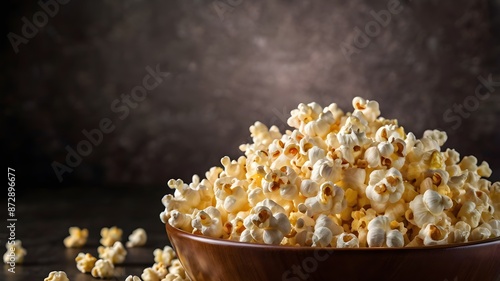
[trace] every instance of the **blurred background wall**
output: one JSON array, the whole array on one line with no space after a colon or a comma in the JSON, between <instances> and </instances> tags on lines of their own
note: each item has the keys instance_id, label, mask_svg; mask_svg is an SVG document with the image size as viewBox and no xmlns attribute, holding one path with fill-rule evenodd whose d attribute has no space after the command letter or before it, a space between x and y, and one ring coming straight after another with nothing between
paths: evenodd
<instances>
[{"instance_id":1,"label":"blurred background wall","mask_svg":"<svg viewBox=\"0 0 500 281\"><path fill-rule=\"evenodd\" d=\"M193 173L202 174L226 155L237 158L239 144L250 141L248 127L257 120L286 129L286 115L301 102L316 101L325 106L335 101L346 111L352 111L351 100L355 95L379 101L383 117L400 119L400 124L420 137L425 129L441 129L448 133L447 147L455 148L463 155L476 155L480 161L487 160L494 171L492 179L500 180L500 0L420 1L369 0L331 1L178 0L174 1L144 0L102 1L7 1L2 10L4 43L1 52L2 151L6 165L17 168L18 177L26 188L84 185L164 185L169 178L189 179ZM88 155L71 161L78 164L63 173L60 182L53 168L55 162L66 165L68 148L76 150L82 141L90 141L84 130L95 139ZM133 91L141 101L127 100ZM482 84L481 95L479 100L474 91ZM140 92L145 80L150 90Z\"/></svg>"}]
</instances>

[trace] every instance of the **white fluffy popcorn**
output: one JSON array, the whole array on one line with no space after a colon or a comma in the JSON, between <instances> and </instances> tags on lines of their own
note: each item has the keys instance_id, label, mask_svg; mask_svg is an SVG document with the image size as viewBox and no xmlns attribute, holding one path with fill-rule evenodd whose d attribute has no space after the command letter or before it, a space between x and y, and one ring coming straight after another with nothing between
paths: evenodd
<instances>
[{"instance_id":1,"label":"white fluffy popcorn","mask_svg":"<svg viewBox=\"0 0 500 281\"><path fill-rule=\"evenodd\" d=\"M107 247L99 246L97 250L98 250L99 256L101 259L105 259L108 260L114 264L120 264L124 261L127 254L126 250L121 242L117 241L111 247Z\"/></svg>"},{"instance_id":2,"label":"white fluffy popcorn","mask_svg":"<svg viewBox=\"0 0 500 281\"><path fill-rule=\"evenodd\" d=\"M69 231L70 236L66 237L63 242L66 247L69 248L80 248L80 247L84 246L87 241L88 234L88 230L84 228L85 229L81 229L77 227L71 227L70 226Z\"/></svg>"},{"instance_id":3,"label":"white fluffy popcorn","mask_svg":"<svg viewBox=\"0 0 500 281\"><path fill-rule=\"evenodd\" d=\"M79 253L75 259L76 265L78 270L83 273L91 272L92 268L94 267L97 260L96 258L89 253L84 254L83 252Z\"/></svg>"},{"instance_id":4,"label":"white fluffy popcorn","mask_svg":"<svg viewBox=\"0 0 500 281\"><path fill-rule=\"evenodd\" d=\"M124 280L127 281L144 281L142 280L137 276L130 275Z\"/></svg>"},{"instance_id":5,"label":"white fluffy popcorn","mask_svg":"<svg viewBox=\"0 0 500 281\"><path fill-rule=\"evenodd\" d=\"M13 241L9 240L6 244L6 248L7 250L5 254L3 255L3 259L4 263L7 263L14 262L18 264L22 264L24 261L24 257L26 256L27 252L25 248L23 248L21 240L18 239Z\"/></svg>"},{"instance_id":6,"label":"white fluffy popcorn","mask_svg":"<svg viewBox=\"0 0 500 281\"><path fill-rule=\"evenodd\" d=\"M162 263L160 262L161 263L156 263L151 267L144 269L142 274L141 277L144 281L159 281L165 277L168 273L167 267Z\"/></svg>"},{"instance_id":7,"label":"white fluffy popcorn","mask_svg":"<svg viewBox=\"0 0 500 281\"><path fill-rule=\"evenodd\" d=\"M165 209L160 215L161 220L187 232L243 242L306 246L350 248L355 247L388 247L419 246L466 242L500 236L500 182L493 183L487 180L492 172L488 164L472 156L461 157L454 149L442 149L448 137L444 131L428 130L419 138L399 125L398 121L382 118L378 102L356 97L352 101L353 111L345 113L334 103L322 108L318 103L299 104L286 122L293 128L282 133L276 126L269 127L257 121L250 128L252 142L239 146L244 155L233 160L226 156L221 158L221 167L212 167L201 180L196 174L188 185L179 179L170 179L167 185L176 191L162 198Z\"/></svg>"},{"instance_id":8,"label":"white fluffy popcorn","mask_svg":"<svg viewBox=\"0 0 500 281\"><path fill-rule=\"evenodd\" d=\"M106 227L102 228L100 233L101 235L100 243L104 246L109 247L113 245L116 242L121 240L123 231L119 228L115 226L109 228Z\"/></svg>"},{"instance_id":9,"label":"white fluffy popcorn","mask_svg":"<svg viewBox=\"0 0 500 281\"><path fill-rule=\"evenodd\" d=\"M91 275L96 278L104 278L102 279L110 278L114 276L114 266L112 262L108 260L104 259L101 259L97 260L94 267L91 271Z\"/></svg>"},{"instance_id":10,"label":"white fluffy popcorn","mask_svg":"<svg viewBox=\"0 0 500 281\"><path fill-rule=\"evenodd\" d=\"M147 236L146 231L142 228L136 228L128 238L129 239L126 244L127 247L136 247L145 245L147 241Z\"/></svg>"},{"instance_id":11,"label":"white fluffy popcorn","mask_svg":"<svg viewBox=\"0 0 500 281\"><path fill-rule=\"evenodd\" d=\"M53 271L49 273L48 277L44 278L44 281L69 281L69 280L65 272L63 271Z\"/></svg>"}]
</instances>

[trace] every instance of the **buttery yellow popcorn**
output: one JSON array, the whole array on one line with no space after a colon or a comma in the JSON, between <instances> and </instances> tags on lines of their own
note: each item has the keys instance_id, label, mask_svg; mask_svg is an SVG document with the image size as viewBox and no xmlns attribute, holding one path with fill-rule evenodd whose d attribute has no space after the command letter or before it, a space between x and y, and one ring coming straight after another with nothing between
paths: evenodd
<instances>
[{"instance_id":1,"label":"buttery yellow popcorn","mask_svg":"<svg viewBox=\"0 0 500 281\"><path fill-rule=\"evenodd\" d=\"M500 182L493 183L488 180L492 172L488 164L472 156L461 157L454 149L442 149L448 137L444 131L426 130L420 138L405 130L397 121L381 117L379 102L356 97L352 101L353 112L344 112L334 103L324 107L315 102L299 104L292 112L286 123L293 128L282 133L276 126L269 127L257 121L249 128L252 141L239 147L244 154L233 160L226 156L221 158L221 167L212 167L205 175L204 179L194 175L190 184L172 178L167 185L176 192L164 196L162 200L165 210L159 215L162 221L187 232L243 242L301 246L350 248L357 247L413 247L473 241L500 236Z\"/></svg>"},{"instance_id":2,"label":"buttery yellow popcorn","mask_svg":"<svg viewBox=\"0 0 500 281\"><path fill-rule=\"evenodd\" d=\"M104 279L113 277L114 275L114 266L112 262L108 260L104 259L101 259L97 260L94 267L91 271L91 275L96 278L104 278Z\"/></svg>"},{"instance_id":3,"label":"buttery yellow popcorn","mask_svg":"<svg viewBox=\"0 0 500 281\"><path fill-rule=\"evenodd\" d=\"M125 259L127 252L122 243L118 241L117 241L110 247L99 246L97 250L98 250L99 256L101 259L105 259L113 263L114 264L122 264Z\"/></svg>"},{"instance_id":4,"label":"buttery yellow popcorn","mask_svg":"<svg viewBox=\"0 0 500 281\"><path fill-rule=\"evenodd\" d=\"M65 272L63 271L53 271L51 272L50 272L48 277L44 278L44 281L69 281L69 280Z\"/></svg>"},{"instance_id":5,"label":"buttery yellow popcorn","mask_svg":"<svg viewBox=\"0 0 500 281\"><path fill-rule=\"evenodd\" d=\"M6 245L7 252L3 255L3 259L4 263L8 263L13 262L20 264L22 264L27 253L26 249L23 248L21 240L18 239L13 241L13 243L10 241L7 242Z\"/></svg>"},{"instance_id":6,"label":"buttery yellow popcorn","mask_svg":"<svg viewBox=\"0 0 500 281\"><path fill-rule=\"evenodd\" d=\"M83 254L85 253L79 253L75 259L76 265L78 270L83 273L91 272L92 268L94 267L97 260L97 259L90 254L89 253Z\"/></svg>"},{"instance_id":7,"label":"buttery yellow popcorn","mask_svg":"<svg viewBox=\"0 0 500 281\"><path fill-rule=\"evenodd\" d=\"M101 236L100 243L104 246L109 247L113 245L116 242L121 240L123 231L119 228L115 226L114 226L110 228L105 227L101 229Z\"/></svg>"},{"instance_id":8,"label":"buttery yellow popcorn","mask_svg":"<svg viewBox=\"0 0 500 281\"><path fill-rule=\"evenodd\" d=\"M147 240L147 236L146 231L142 228L136 228L132 233L128 238L129 238L129 241L127 241L126 246L129 247L134 247L141 246L145 245Z\"/></svg>"},{"instance_id":9,"label":"buttery yellow popcorn","mask_svg":"<svg viewBox=\"0 0 500 281\"><path fill-rule=\"evenodd\" d=\"M141 277L144 281L159 281L165 277L167 275L168 271L166 267L163 263L156 263L151 267L147 268L143 270Z\"/></svg>"},{"instance_id":10,"label":"buttery yellow popcorn","mask_svg":"<svg viewBox=\"0 0 500 281\"><path fill-rule=\"evenodd\" d=\"M81 229L77 227L71 227L70 226L69 231L70 236L66 237L63 242L64 242L64 245L68 248L79 248L83 246L84 246L87 241L88 234L88 230L84 228L85 229Z\"/></svg>"},{"instance_id":11,"label":"buttery yellow popcorn","mask_svg":"<svg viewBox=\"0 0 500 281\"><path fill-rule=\"evenodd\" d=\"M189 280L189 279L186 274L185 270L181 263L179 259L174 259L171 264L168 268L168 272L172 274L180 276L182 278Z\"/></svg>"},{"instance_id":12,"label":"buttery yellow popcorn","mask_svg":"<svg viewBox=\"0 0 500 281\"><path fill-rule=\"evenodd\" d=\"M174 260L176 256L175 252L172 247L171 247L167 245L162 249L155 249L153 253L155 263L162 263L166 266L170 266L172 262L172 260Z\"/></svg>"}]
</instances>

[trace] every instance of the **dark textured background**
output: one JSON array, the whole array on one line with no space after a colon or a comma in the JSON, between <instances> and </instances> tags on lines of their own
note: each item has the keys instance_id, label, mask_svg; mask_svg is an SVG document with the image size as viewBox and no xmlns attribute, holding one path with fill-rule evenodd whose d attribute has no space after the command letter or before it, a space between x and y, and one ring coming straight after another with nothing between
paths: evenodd
<instances>
[{"instance_id":1,"label":"dark textured background","mask_svg":"<svg viewBox=\"0 0 500 281\"><path fill-rule=\"evenodd\" d=\"M286 128L283 115L302 102L318 101L323 106L335 101L346 111L351 111L351 99L357 95L380 102L383 117L398 118L405 128L419 136L428 128L444 129L449 135L448 147L454 147L463 155L476 155L480 161L487 160L494 170L493 179L500 180L500 86L455 131L443 118L444 111L473 94L480 75L500 80L500 0L456 1L403 1L403 12L392 16L389 25L349 62L341 53L340 42L352 40L355 27L363 28L372 18L369 11L385 9L388 1L260 1L244 0L219 18L212 1L189 0L165 1L80 1L74 0L60 7L60 11L26 44L19 45L19 53L15 54L6 37L7 32L21 33L22 16L30 17L41 8L34 2L7 1L2 11L4 41L1 56L2 75L0 81L2 87L3 159L17 172L25 187L53 187L85 184L112 185L128 184L161 186L171 177L187 179L194 173L202 174L226 155L239 156L238 144L250 141L248 127L256 120ZM64 174L62 183L58 182L50 164L54 161L64 162L66 145L74 147L84 138L82 131L97 128L101 118L110 118L117 127L70 173ZM150 93L123 121L109 109L113 101L140 84L148 66L157 66L172 75Z\"/></svg>"}]
</instances>

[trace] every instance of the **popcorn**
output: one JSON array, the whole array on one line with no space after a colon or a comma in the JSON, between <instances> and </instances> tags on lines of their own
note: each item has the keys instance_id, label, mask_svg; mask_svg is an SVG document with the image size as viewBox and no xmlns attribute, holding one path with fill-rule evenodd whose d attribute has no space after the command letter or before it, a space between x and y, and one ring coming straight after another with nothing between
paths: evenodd
<instances>
[{"instance_id":1,"label":"popcorn","mask_svg":"<svg viewBox=\"0 0 500 281\"><path fill-rule=\"evenodd\" d=\"M159 262L161 263L156 263L151 267L144 269L142 274L141 277L144 281L159 281L165 277L168 273L168 271L166 267L163 263Z\"/></svg>"},{"instance_id":2,"label":"popcorn","mask_svg":"<svg viewBox=\"0 0 500 281\"><path fill-rule=\"evenodd\" d=\"M174 259L171 264L168 268L168 272L171 274L177 275L181 277L189 280L189 278L187 278L186 273L179 259Z\"/></svg>"},{"instance_id":3,"label":"popcorn","mask_svg":"<svg viewBox=\"0 0 500 281\"><path fill-rule=\"evenodd\" d=\"M352 100L353 111L345 113L334 103L324 108L317 103L299 104L297 109L292 110L287 122L292 128L282 134L276 126L269 127L257 121L250 128L251 143L243 144L238 148L245 154L233 160L226 156L221 158L221 167L211 167L203 179L194 175L190 184L177 180L168 180L168 186L176 191L161 198L165 209L160 215L161 221L188 232L242 242L321 247L419 247L429 245L466 242L500 236L500 182L493 183L488 180L492 172L488 164L472 156L462 157L453 149L441 149L448 137L444 131L426 130L420 139L399 125L397 121L380 117L380 108L377 102L357 97ZM166 275L173 279L178 276Z\"/></svg>"},{"instance_id":4,"label":"popcorn","mask_svg":"<svg viewBox=\"0 0 500 281\"><path fill-rule=\"evenodd\" d=\"M140 228L136 229L135 229L129 237L129 240L126 244L127 247L132 247L141 246L145 245L145 244L147 240L147 235L144 229Z\"/></svg>"},{"instance_id":5,"label":"popcorn","mask_svg":"<svg viewBox=\"0 0 500 281\"><path fill-rule=\"evenodd\" d=\"M343 232L345 233L340 234L337 239L337 248L358 248L359 246L359 241L357 237L353 234L351 233L347 233Z\"/></svg>"},{"instance_id":6,"label":"popcorn","mask_svg":"<svg viewBox=\"0 0 500 281\"><path fill-rule=\"evenodd\" d=\"M85 229L81 229L77 227L71 227L70 226L69 231L70 236L66 237L63 242L66 248L79 248L83 246L84 246L87 241L88 234L88 230L84 228Z\"/></svg>"},{"instance_id":7,"label":"popcorn","mask_svg":"<svg viewBox=\"0 0 500 281\"><path fill-rule=\"evenodd\" d=\"M107 247L99 246L97 250L98 250L99 256L100 258L105 259L113 263L114 264L118 264L122 263L125 259L127 252L121 242L118 241L114 243L112 247Z\"/></svg>"},{"instance_id":8,"label":"popcorn","mask_svg":"<svg viewBox=\"0 0 500 281\"><path fill-rule=\"evenodd\" d=\"M44 278L44 281L69 281L69 280L65 272L63 271L53 271L51 272L50 272L48 277Z\"/></svg>"},{"instance_id":9,"label":"popcorn","mask_svg":"<svg viewBox=\"0 0 500 281\"><path fill-rule=\"evenodd\" d=\"M138 276L134 276L130 275L124 280L127 281L142 281Z\"/></svg>"},{"instance_id":10,"label":"popcorn","mask_svg":"<svg viewBox=\"0 0 500 281\"><path fill-rule=\"evenodd\" d=\"M391 168L388 170L376 170L371 173L370 176L369 184L366 188L366 195L369 200L374 204L385 204L389 202L394 203L401 199L404 190L404 186L401 173L395 168Z\"/></svg>"},{"instance_id":11,"label":"popcorn","mask_svg":"<svg viewBox=\"0 0 500 281\"><path fill-rule=\"evenodd\" d=\"M194 217L192 221L192 226L195 233L198 232L204 235L216 238L220 238L222 236L223 232L221 213L217 208L210 206L203 210L198 212Z\"/></svg>"},{"instance_id":12,"label":"popcorn","mask_svg":"<svg viewBox=\"0 0 500 281\"><path fill-rule=\"evenodd\" d=\"M14 240L12 244L12 241L7 241L6 246L7 252L3 255L3 259L4 263L7 263L14 262L18 264L22 264L27 253L26 249L23 248L21 240L15 240Z\"/></svg>"},{"instance_id":13,"label":"popcorn","mask_svg":"<svg viewBox=\"0 0 500 281\"><path fill-rule=\"evenodd\" d=\"M113 277L114 273L114 266L112 262L108 260L104 259L100 259L98 260L97 260L94 267L91 271L91 275L95 278L109 278Z\"/></svg>"},{"instance_id":14,"label":"popcorn","mask_svg":"<svg viewBox=\"0 0 500 281\"><path fill-rule=\"evenodd\" d=\"M315 197L307 198L304 203L308 207L314 215L325 214L338 214L346 207L347 203L344 197L344 193L343 189L329 181L323 183L320 187L319 191Z\"/></svg>"},{"instance_id":15,"label":"popcorn","mask_svg":"<svg viewBox=\"0 0 500 281\"><path fill-rule=\"evenodd\" d=\"M153 253L154 255L154 259L155 263L162 263L166 266L170 266L172 262L176 256L175 252L172 247L171 247L167 245L162 249L155 249Z\"/></svg>"},{"instance_id":16,"label":"popcorn","mask_svg":"<svg viewBox=\"0 0 500 281\"><path fill-rule=\"evenodd\" d=\"M120 241L122 236L122 230L118 228L114 226L110 228L105 227L101 229L101 237L100 242L103 246L107 246L108 247L113 245L116 241Z\"/></svg>"},{"instance_id":17,"label":"popcorn","mask_svg":"<svg viewBox=\"0 0 500 281\"><path fill-rule=\"evenodd\" d=\"M240 241L245 242L258 242L268 244L280 244L285 235L291 232L291 227L289 219L279 207L273 201L269 200L267 201L263 201L262 205L258 205L252 209L249 215L245 218L244 222L245 230L241 233Z\"/></svg>"},{"instance_id":18,"label":"popcorn","mask_svg":"<svg viewBox=\"0 0 500 281\"><path fill-rule=\"evenodd\" d=\"M426 224L420 231L418 235L423 241L424 245L428 246L433 245L438 245L447 244L448 235L448 231L444 228L438 225L432 224Z\"/></svg>"},{"instance_id":19,"label":"popcorn","mask_svg":"<svg viewBox=\"0 0 500 281\"><path fill-rule=\"evenodd\" d=\"M78 270L83 273L91 272L92 268L94 267L97 260L95 257L88 253L84 254L85 253L79 253L75 259L76 265Z\"/></svg>"},{"instance_id":20,"label":"popcorn","mask_svg":"<svg viewBox=\"0 0 500 281\"><path fill-rule=\"evenodd\" d=\"M385 216L379 216L369 222L368 227L368 231L367 242L370 247L385 247L383 246L392 247L402 247L404 244L403 234L399 230L395 229L391 229L390 222L389 218Z\"/></svg>"}]
</instances>

